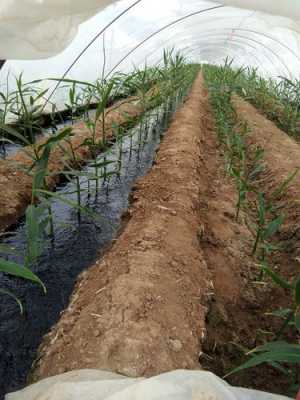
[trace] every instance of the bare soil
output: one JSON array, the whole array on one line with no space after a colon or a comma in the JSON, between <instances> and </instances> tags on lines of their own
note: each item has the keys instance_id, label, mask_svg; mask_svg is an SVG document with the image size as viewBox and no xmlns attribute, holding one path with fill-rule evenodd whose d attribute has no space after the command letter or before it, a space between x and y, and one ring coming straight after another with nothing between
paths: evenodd
<instances>
[{"instance_id":1,"label":"bare soil","mask_svg":"<svg viewBox=\"0 0 300 400\"><path fill-rule=\"evenodd\" d=\"M199 76L185 105L177 112L162 144L155 165L150 173L138 183L134 191L126 227L109 252L82 276L73 295L70 306L64 313L61 320L45 340L41 348L40 359L34 371L34 380L69 370L83 368L98 368L115 371L130 376L148 376L179 368L195 369L200 368L198 360L201 338L205 337L206 296L208 289L208 275L207 266L200 251L198 235L200 224L199 216L200 196L199 165L199 140L201 136L201 98L203 94L202 77Z\"/></svg>"},{"instance_id":2,"label":"bare soil","mask_svg":"<svg viewBox=\"0 0 300 400\"><path fill-rule=\"evenodd\" d=\"M235 221L237 195L235 186L224 174L222 149L216 152L217 143L212 120L208 118L206 143L207 151L216 155L206 162L210 186L206 186L207 211L202 214L204 230L209 235L204 235L201 245L208 265L213 274L214 289L212 293L210 307L207 317L207 340L203 345L203 353L200 359L204 367L222 376L246 361L244 354L247 349L252 349L266 340L272 340L272 335L266 336L262 332L277 332L281 325L281 321L266 314L276 310L290 307L290 294L270 283L263 285L258 282L259 272L252 257L250 257L254 239L247 226L252 215L241 215L239 223ZM234 104L238 115L242 120L246 120L251 131L247 139L249 147L258 145L265 149L264 160L265 169L257 183L257 188L268 196L298 167L299 145L264 117L253 107L242 99L235 97ZM287 279L292 279L298 276L299 266L298 258L298 238L293 234L299 225L299 208L294 202L299 195L299 177L296 177L288 189L286 194L276 205L285 212L286 220L276 240L282 247L282 251L273 255L269 262ZM261 366L232 376L227 380L234 385L253 388L287 395L288 380L282 374L267 366ZM296 337L293 333L290 339L295 341ZM223 220L223 230L220 224ZM211 115L208 109L207 115Z\"/></svg>"},{"instance_id":3,"label":"bare soil","mask_svg":"<svg viewBox=\"0 0 300 400\"><path fill-rule=\"evenodd\" d=\"M277 309L289 307L289 294L271 285L256 284L259 272L250 254L254 239L245 222L248 217L244 214L238 223L235 218L237 195L235 185L225 174L223 149L218 146L208 94L200 74L186 102L176 114L162 144L152 171L137 184L133 193L131 206L124 218L124 228L109 251L80 277L67 310L63 313L60 321L44 339L30 379L34 381L74 369L91 368L111 370L129 376L150 376L177 368L192 369L205 368L221 376L245 361L244 350L253 348L265 339L260 330L276 332L280 322L264 314ZM236 98L234 102L238 115L247 120L252 130L248 140L250 144L258 144L265 148L265 171L259 184L270 194L298 165L298 145L243 100ZM297 273L299 211L297 204L300 176L298 176L279 205L285 208L286 221L278 237L284 244L284 253L274 255L273 261L286 278L293 278ZM267 365L232 376L229 380L232 384L285 394L288 383L287 379Z\"/></svg>"},{"instance_id":4,"label":"bare soil","mask_svg":"<svg viewBox=\"0 0 300 400\"><path fill-rule=\"evenodd\" d=\"M32 183L32 177L27 174L24 169L32 166L32 159L29 155L33 151L27 146L12 156L4 160L0 160L0 232L2 232L10 226L16 223L23 214L31 199ZM124 125L131 119L135 119L143 112L134 97L117 103L106 110L105 134L107 139L112 138L113 134L112 124L120 125ZM66 162L68 157L65 153L63 149L70 151L70 147L66 142L62 142L61 147L57 147L52 151L49 162L49 170L48 185L49 189L53 189L60 180L60 172L64 170ZM91 134L85 123L81 122L73 125L73 135L70 140L80 163L90 157L89 151L87 146L82 146L85 139L91 137ZM101 121L98 121L96 131L96 139L103 138L102 125ZM37 146L45 142L45 138L37 142Z\"/></svg>"},{"instance_id":5,"label":"bare soil","mask_svg":"<svg viewBox=\"0 0 300 400\"><path fill-rule=\"evenodd\" d=\"M264 158L266 170L263 185L267 194L273 193L296 169L300 168L300 154L299 143L282 131L272 122L259 113L253 106L237 96L233 100L237 112L240 117L245 120L250 128L251 132L248 138L249 145L255 144L264 149ZM283 197L281 205L284 210L285 218L284 226L282 230L281 239L286 241L290 251L294 252L295 257L300 256L299 240L300 236L300 172L292 181Z\"/></svg>"}]
</instances>

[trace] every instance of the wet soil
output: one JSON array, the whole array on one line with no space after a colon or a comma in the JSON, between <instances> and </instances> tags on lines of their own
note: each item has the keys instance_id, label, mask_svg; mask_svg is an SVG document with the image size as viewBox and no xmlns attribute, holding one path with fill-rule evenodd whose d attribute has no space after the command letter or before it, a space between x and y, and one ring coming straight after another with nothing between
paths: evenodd
<instances>
[{"instance_id":1,"label":"wet soil","mask_svg":"<svg viewBox=\"0 0 300 400\"><path fill-rule=\"evenodd\" d=\"M23 169L32 165L32 159L27 153L31 154L32 150L27 146L13 155L8 157L4 160L0 160L0 233L17 222L24 212L31 199L32 179ZM106 111L106 115L105 133L107 140L113 136L113 125L115 124L120 126L128 124L129 121L134 119L141 115L142 111L134 97L117 103L111 107ZM63 149L69 150L70 146L65 142L59 147L57 147L52 151L49 162L49 171L48 186L51 190L59 183L60 179L59 173L65 169L65 164L68 157ZM70 140L77 156L83 162L90 157L89 151L87 146L82 146L85 139L90 137L91 133L83 121L73 125L73 135ZM103 137L101 120L97 123L96 135L97 139ZM42 139L36 144L41 144L46 139Z\"/></svg>"},{"instance_id":2,"label":"wet soil","mask_svg":"<svg viewBox=\"0 0 300 400\"><path fill-rule=\"evenodd\" d=\"M121 159L121 168L118 174L111 176L109 180L100 180L100 192L95 195L95 184L90 184L90 196L88 195L86 177L81 177L81 204L89 207L93 212L93 216L81 214L79 224L77 212L68 205L57 200L52 201L55 237L50 240L45 237L44 250L33 270L40 277L47 287L47 295L44 295L38 286L26 281L13 278L0 274L0 287L11 291L21 299L26 314L21 315L17 304L9 297L1 295L0 304L0 398L4 393L23 387L32 363L36 357L36 352L42 338L58 320L61 312L67 307L72 290L79 274L95 262L116 236L122 220L122 216L128 206L128 197L132 187L137 178L144 175L151 167L167 120L163 106L146 114L142 121L142 132L139 124L129 132L130 136L124 138L122 145L115 143L106 153L99 156L98 161L108 160L113 163L109 165L107 173L113 173L118 167ZM24 224L20 224L14 233L1 240L1 243L17 249L18 255L0 255L13 261L22 263L26 246L26 230ZM76 202L75 182L71 182L57 187L57 193L69 201ZM93 174L93 168L86 166L83 171ZM76 248L76 257L73 256Z\"/></svg>"}]
</instances>

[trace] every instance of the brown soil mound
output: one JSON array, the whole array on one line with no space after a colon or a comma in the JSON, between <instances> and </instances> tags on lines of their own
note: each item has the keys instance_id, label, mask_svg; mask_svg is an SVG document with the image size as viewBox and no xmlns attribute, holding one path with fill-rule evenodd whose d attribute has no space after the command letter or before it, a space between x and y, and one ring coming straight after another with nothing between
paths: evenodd
<instances>
[{"instance_id":1,"label":"brown soil mound","mask_svg":"<svg viewBox=\"0 0 300 400\"><path fill-rule=\"evenodd\" d=\"M272 193L295 171L300 167L300 151L299 144L284 132L277 128L275 124L262 115L251 105L235 95L233 103L240 118L244 119L250 128L251 132L248 138L249 144L255 144L264 149L264 158L266 170L262 188L268 194ZM294 252L295 258L300 256L299 240L300 238L300 173L292 180L278 207L281 207L285 216L285 222L281 232L281 240L285 241L288 247L290 252Z\"/></svg>"},{"instance_id":2,"label":"brown soil mound","mask_svg":"<svg viewBox=\"0 0 300 400\"><path fill-rule=\"evenodd\" d=\"M281 182L288 177L290 173L300 166L299 153L300 155L299 143L282 131L272 122L258 112L255 107L245 101L238 96L234 96L233 103L239 117L245 120L250 128L251 133L248 137L251 142L259 145L265 150L264 157L266 162L266 166L272 175L272 177L277 183ZM298 190L297 198L299 198L300 190L300 174L292 183L289 188L289 194L295 193ZM291 196L285 196L289 198Z\"/></svg>"},{"instance_id":3,"label":"brown soil mound","mask_svg":"<svg viewBox=\"0 0 300 400\"><path fill-rule=\"evenodd\" d=\"M79 368L98 368L111 370L130 376L148 376L178 368L199 368L198 358L201 338L205 338L205 296L207 292L207 266L199 250L198 234L200 225L199 216L199 139L201 135L201 99L203 95L202 78L199 76L185 105L177 112L159 152L155 167L137 186L133 196L133 204L129 211L130 219L124 231L110 251L83 276L76 289L69 307L58 324L45 341L41 351L41 358L34 374L35 379Z\"/></svg>"},{"instance_id":4,"label":"brown soil mound","mask_svg":"<svg viewBox=\"0 0 300 400\"><path fill-rule=\"evenodd\" d=\"M258 270L250 254L253 238L244 222L236 222L235 217L237 196L235 185L225 174L222 148L218 146L208 94L199 75L185 105L177 112L162 144L155 165L149 175L141 180L134 191L125 229L109 251L93 267L83 274L74 292L70 305L57 325L45 339L32 376L35 380L78 368L95 368L112 370L130 376L148 376L178 368L205 368L222 376L245 360L244 349L251 349L262 342L261 330L274 332L278 327L278 321L264 313L289 306L289 294L273 285L257 285ZM266 191L272 191L298 165L296 157L298 146L248 104L239 99L235 103L240 115L248 120L252 130L250 141L264 146L266 164L265 179L260 183L266 185ZM229 381L234 384L283 394L288 383L286 378L268 366L262 366L234 376ZM275 261L286 276L295 274L294 253L288 249ZM292 207L288 204L287 222L280 236L286 237L297 224L297 212L292 215ZM287 198L296 198L298 188L296 180L288 190ZM292 266L287 271L286 262ZM297 249L295 235L293 242ZM286 156L281 158L282 150Z\"/></svg>"},{"instance_id":5,"label":"brown soil mound","mask_svg":"<svg viewBox=\"0 0 300 400\"><path fill-rule=\"evenodd\" d=\"M24 166L32 166L32 160L26 153L30 153L31 149L26 147L5 160L0 160L0 233L17 222L20 217L24 214L25 210L31 199L32 179L24 170ZM105 133L107 138L111 138L113 134L112 125L124 125L131 119L138 117L142 112L141 108L136 103L134 97L118 103L106 110L107 118L106 116ZM52 176L48 178L48 183L49 189L53 189L60 179L59 173L65 169L66 156L61 148L57 147L51 153L49 164L49 172ZM82 122L73 125L73 130L74 136L71 137L71 141L76 154L80 160L84 160L90 157L87 147L81 146L85 139L90 137L91 133L84 123ZM98 121L96 135L98 139L103 136L102 129L102 123ZM69 146L65 141L61 146L69 150ZM38 145L46 140L42 139L36 144Z\"/></svg>"},{"instance_id":6,"label":"brown soil mound","mask_svg":"<svg viewBox=\"0 0 300 400\"><path fill-rule=\"evenodd\" d=\"M252 349L266 340L270 340L272 336L265 336L262 332L277 332L281 323L278 319L272 318L266 314L278 309L290 307L290 295L272 284L262 284L257 282L260 273L251 255L254 239L244 222L251 220L251 215L242 215L238 224L235 220L237 196L235 183L225 176L222 148L218 148L215 130L211 116L210 107L206 105L207 121L202 149L206 156L203 168L202 195L204 205L201 209L201 218L204 226L201 244L214 284L206 324L208 340L202 345L203 353L200 359L202 365L220 376L224 375L247 360L244 351ZM269 123L251 106L252 114L237 108L238 115L248 120L251 131L248 138L250 144L259 144L265 148L265 171L259 183L259 189L271 193L292 171L283 165L279 176L273 168L272 154L276 155L281 149L280 145L276 150L260 140L267 132L271 137L271 131L265 131L264 125ZM235 385L285 394L289 383L287 377L265 365L231 376L228 381ZM284 251L273 256L272 265L276 265L284 277L290 278L298 272L288 244ZM285 144L286 135L271 123L279 135L277 143L282 139ZM288 138L287 142L296 151L295 143ZM289 218L283 229L289 230L291 226ZM282 242L285 233L281 232L278 241ZM286 202L282 200L281 205L286 211ZM248 109L248 103L242 103ZM263 126L258 121L262 118ZM289 193L284 198L289 198Z\"/></svg>"}]
</instances>

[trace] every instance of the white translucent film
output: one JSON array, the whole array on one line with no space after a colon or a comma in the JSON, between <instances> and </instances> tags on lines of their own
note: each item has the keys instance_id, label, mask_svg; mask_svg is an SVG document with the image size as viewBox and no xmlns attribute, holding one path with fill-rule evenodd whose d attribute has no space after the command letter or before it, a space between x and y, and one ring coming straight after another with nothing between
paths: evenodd
<instances>
[{"instance_id":1,"label":"white translucent film","mask_svg":"<svg viewBox=\"0 0 300 400\"><path fill-rule=\"evenodd\" d=\"M57 54L73 40L77 32L79 24L93 16L99 12L109 4L117 4L119 0L5 0L1 0L0 7L0 38L1 42L0 59L9 59L14 58L29 59L44 58ZM257 11L262 11L266 13L289 17L296 22L300 21L300 5L298 0L287 0L283 1L265 0L218 0L218 2L227 6L239 7ZM185 9L193 6L194 1L185 0L180 2ZM164 3L169 7L170 1L159 2L159 8L156 10L166 9ZM147 0L143 0L140 8L147 8ZM280 26L280 20L278 20L278 26ZM154 3L152 9L156 8ZM201 1L196 2L200 5ZM175 8L171 5L171 9ZM177 4L176 0L173 3Z\"/></svg>"},{"instance_id":2,"label":"white translucent film","mask_svg":"<svg viewBox=\"0 0 300 400\"><path fill-rule=\"evenodd\" d=\"M93 16L101 10L108 4L115 2L108 0L1 0L0 5L0 59L10 59L14 58L23 59L32 59L49 57L55 55L60 52L73 40L76 35L79 24Z\"/></svg>"},{"instance_id":3,"label":"white translucent film","mask_svg":"<svg viewBox=\"0 0 300 400\"><path fill-rule=\"evenodd\" d=\"M135 66L149 65L159 63L164 48L179 50L191 61L198 62L222 63L226 57L232 58L237 66L244 65L257 67L262 75L271 77L284 76L291 78L299 77L300 66L299 37L300 4L299 0L286 0L282 2L270 0L221 0L217 2L200 0L131 0L111 1L105 0L16 0L2 0L0 4L0 36L1 42L0 59L8 59L0 74L0 84L14 88L14 77L23 72L24 82L45 78L59 78L66 72L82 51L102 29L112 21L117 19L84 53L66 75L72 79L93 81L100 78L103 72L106 78L115 71L129 72ZM62 89L56 93L54 100L64 104L64 95ZM54 84L50 81L46 81L42 84L47 87ZM124 11L135 3L138 3L119 18Z\"/></svg>"}]
</instances>

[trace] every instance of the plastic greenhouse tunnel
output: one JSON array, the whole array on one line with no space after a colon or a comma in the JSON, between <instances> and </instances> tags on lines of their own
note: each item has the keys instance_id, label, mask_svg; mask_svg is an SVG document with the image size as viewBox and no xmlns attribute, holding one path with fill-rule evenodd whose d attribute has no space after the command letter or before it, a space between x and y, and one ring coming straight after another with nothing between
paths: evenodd
<instances>
[{"instance_id":1,"label":"plastic greenhouse tunnel","mask_svg":"<svg viewBox=\"0 0 300 400\"><path fill-rule=\"evenodd\" d=\"M0 0L0 400L300 400L300 21L300 4L298 0L85 0Z\"/></svg>"}]
</instances>

